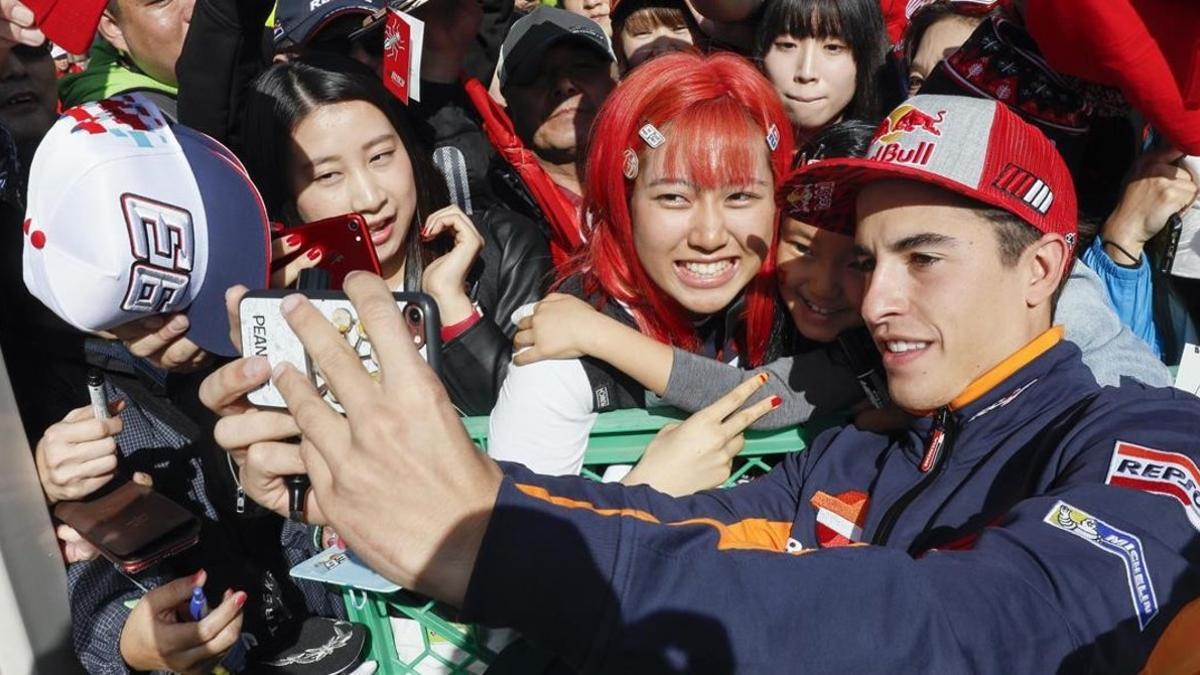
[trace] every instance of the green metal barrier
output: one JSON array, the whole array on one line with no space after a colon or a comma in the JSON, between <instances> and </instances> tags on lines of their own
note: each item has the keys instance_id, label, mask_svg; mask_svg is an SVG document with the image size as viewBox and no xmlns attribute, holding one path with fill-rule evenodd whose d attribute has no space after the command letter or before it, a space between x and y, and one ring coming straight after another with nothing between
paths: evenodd
<instances>
[{"instance_id":1,"label":"green metal barrier","mask_svg":"<svg viewBox=\"0 0 1200 675\"><path fill-rule=\"evenodd\" d=\"M482 673L511 638L512 631L493 631L452 621L453 610L407 591L386 595L347 590L344 599L350 620L364 624L371 634L370 658L379 664L378 675L458 675ZM635 464L648 443L664 425L686 419L686 414L668 407L649 410L626 410L600 414L591 432L582 475L598 481L605 467L615 464ZM803 427L772 431L747 431L745 449L740 453L726 487L769 470L774 460L785 453L805 449L816 434L841 420L829 419L811 422ZM483 449L487 449L488 417L464 418L464 423L473 440ZM398 624L403 634L394 634L392 618L412 619Z\"/></svg>"}]
</instances>

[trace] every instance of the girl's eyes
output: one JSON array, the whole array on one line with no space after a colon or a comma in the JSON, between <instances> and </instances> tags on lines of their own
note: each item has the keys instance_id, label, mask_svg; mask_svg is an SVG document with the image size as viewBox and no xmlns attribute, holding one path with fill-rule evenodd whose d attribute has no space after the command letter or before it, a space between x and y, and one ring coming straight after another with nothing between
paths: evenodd
<instances>
[{"instance_id":1,"label":"girl's eyes","mask_svg":"<svg viewBox=\"0 0 1200 675\"><path fill-rule=\"evenodd\" d=\"M658 202L664 205L671 206L677 206L686 204L687 200L683 195L670 193L660 195L653 197L654 201Z\"/></svg>"},{"instance_id":2,"label":"girl's eyes","mask_svg":"<svg viewBox=\"0 0 1200 675\"><path fill-rule=\"evenodd\" d=\"M726 200L737 203L743 204L760 199L759 195L755 193L746 191L731 193Z\"/></svg>"},{"instance_id":3,"label":"girl's eyes","mask_svg":"<svg viewBox=\"0 0 1200 675\"><path fill-rule=\"evenodd\" d=\"M848 50L848 46L840 42L828 42L823 45L823 49L828 53L833 54L840 54L844 53Z\"/></svg>"},{"instance_id":4,"label":"girl's eyes","mask_svg":"<svg viewBox=\"0 0 1200 675\"><path fill-rule=\"evenodd\" d=\"M340 174L337 172L326 172L315 175L314 182L324 184L333 183Z\"/></svg>"},{"instance_id":5,"label":"girl's eyes","mask_svg":"<svg viewBox=\"0 0 1200 675\"><path fill-rule=\"evenodd\" d=\"M788 39L782 39L774 42L772 46L774 50L783 51L789 51L798 47L798 45L795 41Z\"/></svg>"},{"instance_id":6,"label":"girl's eyes","mask_svg":"<svg viewBox=\"0 0 1200 675\"><path fill-rule=\"evenodd\" d=\"M375 154L370 157L370 162L374 164L384 161L391 158L395 154L395 150L389 150L381 152Z\"/></svg>"}]
</instances>

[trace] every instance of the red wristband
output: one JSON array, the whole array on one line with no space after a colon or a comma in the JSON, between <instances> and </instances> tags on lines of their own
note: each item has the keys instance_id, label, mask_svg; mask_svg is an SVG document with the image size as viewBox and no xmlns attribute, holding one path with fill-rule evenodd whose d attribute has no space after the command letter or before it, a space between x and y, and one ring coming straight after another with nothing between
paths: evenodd
<instances>
[{"instance_id":1,"label":"red wristband","mask_svg":"<svg viewBox=\"0 0 1200 675\"><path fill-rule=\"evenodd\" d=\"M482 315L477 307L474 312L466 318L452 325L443 327L440 332L442 343L444 344L454 339L462 334L472 327L482 319Z\"/></svg>"}]
</instances>

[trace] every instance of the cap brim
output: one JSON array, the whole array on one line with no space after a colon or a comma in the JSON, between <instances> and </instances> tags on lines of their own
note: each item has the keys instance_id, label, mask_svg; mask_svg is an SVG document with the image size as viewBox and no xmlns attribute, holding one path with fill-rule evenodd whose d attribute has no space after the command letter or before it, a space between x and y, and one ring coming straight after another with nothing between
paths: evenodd
<instances>
[{"instance_id":1,"label":"cap brim","mask_svg":"<svg viewBox=\"0 0 1200 675\"><path fill-rule=\"evenodd\" d=\"M187 338L206 351L220 356L235 357L240 353L231 340L224 293L232 286L243 285L253 290L269 287L270 229L264 205L243 167L221 145L196 133L192 140L200 138L206 148L185 144L187 160L201 188L208 227L208 261L201 289L185 311L190 323ZM181 136L181 127L175 127L176 136Z\"/></svg>"},{"instance_id":2,"label":"cap brim","mask_svg":"<svg viewBox=\"0 0 1200 675\"><path fill-rule=\"evenodd\" d=\"M55 2L46 2L34 9L37 25L50 41L62 47L70 53L81 54L87 53L91 46L101 16L107 4L107 0L59 0Z\"/></svg>"},{"instance_id":3,"label":"cap brim","mask_svg":"<svg viewBox=\"0 0 1200 675\"><path fill-rule=\"evenodd\" d=\"M780 206L786 216L837 233L854 236L857 224L855 201L859 193L866 185L880 180L901 179L933 185L965 197L1011 212L1011 205L999 198L943 176L902 164L896 164L861 158L838 158L816 161L796 171L786 184ZM835 183L829 209L800 211L788 207L786 196L804 185L814 185L828 182Z\"/></svg>"},{"instance_id":4,"label":"cap brim","mask_svg":"<svg viewBox=\"0 0 1200 675\"><path fill-rule=\"evenodd\" d=\"M314 36L327 25L333 21L344 16L357 13L366 16L373 14L374 10L359 6L351 6L336 9L322 15L311 15L281 36L281 40L286 40L299 45L304 45L310 42ZM359 29L348 34L353 36Z\"/></svg>"}]
</instances>

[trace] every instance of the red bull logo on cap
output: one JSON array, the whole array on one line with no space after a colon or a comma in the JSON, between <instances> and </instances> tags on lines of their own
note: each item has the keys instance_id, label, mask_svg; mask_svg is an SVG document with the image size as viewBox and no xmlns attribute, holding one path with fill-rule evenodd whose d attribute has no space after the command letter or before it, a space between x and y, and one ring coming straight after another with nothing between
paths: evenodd
<instances>
[{"instance_id":1,"label":"red bull logo on cap","mask_svg":"<svg viewBox=\"0 0 1200 675\"><path fill-rule=\"evenodd\" d=\"M910 104L903 104L893 111L882 123L876 137L876 149L871 158L877 161L917 165L924 165L929 162L936 147L935 140L921 140L914 146L911 140L904 138L909 134L920 132L931 136L940 137L941 133L939 126L945 119L946 111L938 111L935 117Z\"/></svg>"}]
</instances>

